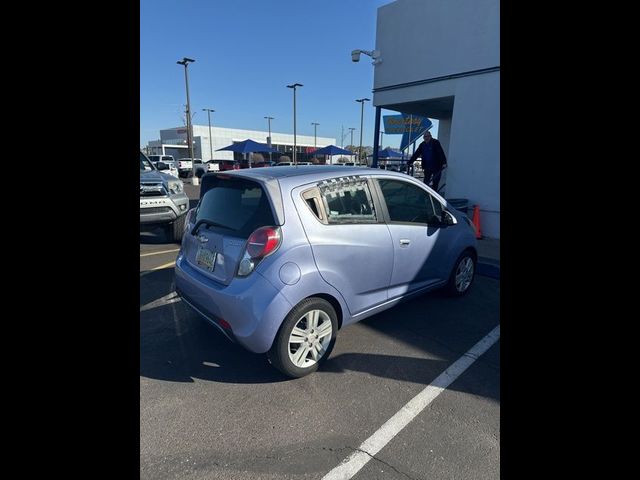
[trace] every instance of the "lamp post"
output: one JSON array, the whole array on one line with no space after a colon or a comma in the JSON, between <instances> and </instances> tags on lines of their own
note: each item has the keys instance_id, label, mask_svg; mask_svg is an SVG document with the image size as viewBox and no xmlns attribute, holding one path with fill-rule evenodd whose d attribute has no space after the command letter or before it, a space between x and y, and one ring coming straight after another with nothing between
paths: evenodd
<instances>
[{"instance_id":1,"label":"lamp post","mask_svg":"<svg viewBox=\"0 0 640 480\"><path fill-rule=\"evenodd\" d=\"M190 103L189 93L188 78L188 64L196 60L184 57L182 58L184 59L176 63L184 66L185 78L186 91L187 105L187 140L188 142L190 155L192 162L194 158L193 147L191 116Z\"/></svg>"},{"instance_id":2,"label":"lamp post","mask_svg":"<svg viewBox=\"0 0 640 480\"><path fill-rule=\"evenodd\" d=\"M208 113L208 123L209 133L210 153L210 160L213 160L212 140L211 129L211 125L210 114L211 112L215 112L215 110L211 109L204 108L201 110L209 112Z\"/></svg>"},{"instance_id":3,"label":"lamp post","mask_svg":"<svg viewBox=\"0 0 640 480\"><path fill-rule=\"evenodd\" d=\"M351 135L351 139L350 143L352 151L353 151L353 131L356 129L352 127L349 127L349 128ZM353 161L353 158L352 159Z\"/></svg>"},{"instance_id":4,"label":"lamp post","mask_svg":"<svg viewBox=\"0 0 640 480\"><path fill-rule=\"evenodd\" d=\"M362 147L363 127L363 120L364 102L369 101L371 100L367 98L363 98L361 99L356 99L356 103L357 102L361 103L361 118L360 139L359 158L358 162L360 163L360 158L362 155Z\"/></svg>"},{"instance_id":5,"label":"lamp post","mask_svg":"<svg viewBox=\"0 0 640 480\"><path fill-rule=\"evenodd\" d=\"M318 149L317 148L317 125L318 127L319 123L314 122L310 123L314 126L314 150ZM316 156L314 153L314 158L316 158Z\"/></svg>"},{"instance_id":6,"label":"lamp post","mask_svg":"<svg viewBox=\"0 0 640 480\"><path fill-rule=\"evenodd\" d=\"M301 87L304 85L297 83L291 85L287 85L287 88L293 88L293 102L294 136L293 160L294 165L297 166L296 143L296 87Z\"/></svg>"},{"instance_id":7,"label":"lamp post","mask_svg":"<svg viewBox=\"0 0 640 480\"><path fill-rule=\"evenodd\" d=\"M268 120L268 145L271 149L272 145L271 134L271 130L270 123L273 118L274 120L274 117L267 116L263 117ZM269 154L270 160L270 164L272 161L272 153L270 150Z\"/></svg>"}]
</instances>

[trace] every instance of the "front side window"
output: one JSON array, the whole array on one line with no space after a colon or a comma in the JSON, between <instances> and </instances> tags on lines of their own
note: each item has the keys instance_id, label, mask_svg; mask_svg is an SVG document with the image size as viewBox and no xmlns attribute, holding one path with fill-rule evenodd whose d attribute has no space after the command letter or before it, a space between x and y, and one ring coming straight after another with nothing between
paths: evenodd
<instances>
[{"instance_id":1,"label":"front side window","mask_svg":"<svg viewBox=\"0 0 640 480\"><path fill-rule=\"evenodd\" d=\"M367 181L356 176L352 177L344 177L323 182L318 185L320 192L323 205L327 215L328 224L347 223L376 223L377 219L374 205Z\"/></svg>"},{"instance_id":2,"label":"front side window","mask_svg":"<svg viewBox=\"0 0 640 480\"><path fill-rule=\"evenodd\" d=\"M140 171L149 171L154 169L154 168L151 163L145 155L141 152L140 153Z\"/></svg>"},{"instance_id":3,"label":"front side window","mask_svg":"<svg viewBox=\"0 0 640 480\"><path fill-rule=\"evenodd\" d=\"M389 215L390 221L395 222L427 224L439 224L440 222L443 209L439 201L432 197L429 193L417 186L404 181L384 179L378 181Z\"/></svg>"}]
</instances>

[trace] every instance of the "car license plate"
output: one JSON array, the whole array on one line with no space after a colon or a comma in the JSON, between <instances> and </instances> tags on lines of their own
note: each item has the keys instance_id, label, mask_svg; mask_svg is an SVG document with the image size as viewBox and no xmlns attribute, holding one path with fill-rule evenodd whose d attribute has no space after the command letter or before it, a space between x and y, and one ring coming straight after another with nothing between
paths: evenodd
<instances>
[{"instance_id":1,"label":"car license plate","mask_svg":"<svg viewBox=\"0 0 640 480\"><path fill-rule=\"evenodd\" d=\"M211 272L214 270L216 258L216 254L217 253L202 247L199 247L196 256L196 263Z\"/></svg>"}]
</instances>

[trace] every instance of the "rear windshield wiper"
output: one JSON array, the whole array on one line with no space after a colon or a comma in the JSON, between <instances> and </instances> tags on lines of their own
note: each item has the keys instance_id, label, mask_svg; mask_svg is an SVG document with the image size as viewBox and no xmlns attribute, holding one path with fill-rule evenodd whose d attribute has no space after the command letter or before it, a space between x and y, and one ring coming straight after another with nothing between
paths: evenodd
<instances>
[{"instance_id":1,"label":"rear windshield wiper","mask_svg":"<svg viewBox=\"0 0 640 480\"><path fill-rule=\"evenodd\" d=\"M196 222L196 223L191 231L191 235L195 235L199 229L200 225L205 224L210 227L211 226L219 227L224 228L228 230L234 230L232 228L207 219L201 219Z\"/></svg>"}]
</instances>

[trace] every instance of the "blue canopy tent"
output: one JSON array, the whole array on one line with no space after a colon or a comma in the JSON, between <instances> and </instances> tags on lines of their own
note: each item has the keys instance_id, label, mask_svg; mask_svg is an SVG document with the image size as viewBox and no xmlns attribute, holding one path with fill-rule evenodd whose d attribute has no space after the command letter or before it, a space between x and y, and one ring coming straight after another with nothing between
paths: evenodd
<instances>
[{"instance_id":1,"label":"blue canopy tent","mask_svg":"<svg viewBox=\"0 0 640 480\"><path fill-rule=\"evenodd\" d=\"M383 159L401 159L404 157L403 156L402 152L395 150L390 147L385 148L379 151L378 158Z\"/></svg>"},{"instance_id":2,"label":"blue canopy tent","mask_svg":"<svg viewBox=\"0 0 640 480\"><path fill-rule=\"evenodd\" d=\"M246 156L247 153L260 152L264 152L268 153L273 152L277 152L277 150L272 148L267 145L259 143L249 139L243 141L235 143L226 147L215 150L218 151L231 151L241 153ZM251 168L251 163L249 160L249 168Z\"/></svg>"},{"instance_id":3,"label":"blue canopy tent","mask_svg":"<svg viewBox=\"0 0 640 480\"><path fill-rule=\"evenodd\" d=\"M353 152L349 151L350 150L343 149L334 145L330 145L319 149L313 152L314 155L353 155Z\"/></svg>"}]
</instances>

